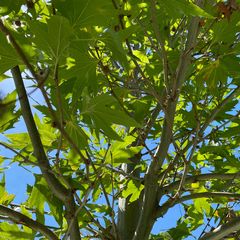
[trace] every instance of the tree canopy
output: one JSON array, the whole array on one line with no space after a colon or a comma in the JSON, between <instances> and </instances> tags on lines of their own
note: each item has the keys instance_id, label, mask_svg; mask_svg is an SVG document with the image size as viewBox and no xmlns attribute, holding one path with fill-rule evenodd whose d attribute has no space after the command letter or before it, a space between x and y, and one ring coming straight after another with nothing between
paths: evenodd
<instances>
[{"instance_id":1,"label":"tree canopy","mask_svg":"<svg viewBox=\"0 0 240 240\"><path fill-rule=\"evenodd\" d=\"M16 90L7 93L1 90L0 115L0 162L2 166L0 170L0 239L114 239L118 240L173 239L198 239L202 240L239 239L240 225L239 205L240 191L239 157L240 133L239 105L240 91L240 0L140 0L0 0L0 82L14 80ZM15 193L7 187L5 168L17 164L18 168L32 173L35 182L26 186L27 199L22 202L15 202ZM174 216L175 226L161 227L169 211L178 206L181 212L178 219ZM25 132L18 132L19 123L27 127ZM41 95L41 100L32 97L34 93ZM16 184L23 179L16 179Z\"/></svg>"}]
</instances>

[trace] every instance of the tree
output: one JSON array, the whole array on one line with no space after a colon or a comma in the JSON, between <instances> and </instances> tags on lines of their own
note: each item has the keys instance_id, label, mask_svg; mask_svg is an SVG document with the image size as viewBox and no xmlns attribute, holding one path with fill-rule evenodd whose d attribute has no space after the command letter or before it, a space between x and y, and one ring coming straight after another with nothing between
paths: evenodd
<instances>
[{"instance_id":1,"label":"tree","mask_svg":"<svg viewBox=\"0 0 240 240\"><path fill-rule=\"evenodd\" d=\"M237 238L240 230L240 217L238 211L240 192L239 156L240 130L239 119L240 73L239 55L240 49L239 18L240 0L217 1L159 0L101 0L84 1L80 0L2 0L0 4L1 15L0 26L0 63L1 81L7 78L13 78L17 90L2 97L1 104L0 127L2 135L0 146L15 153L11 160L7 154L1 156L1 163L13 164L32 172L36 183L27 186L28 199L19 205L14 202L14 195L5 187L4 167L1 171L0 200L0 239L115 239L120 240L169 239L184 239L190 236L200 239L216 240L225 237ZM169 210L175 206L180 206L184 214L177 220L176 227L153 234L152 230L155 222L160 226ZM40 91L45 101L30 104L29 99L34 91ZM14 124L24 121L28 132L17 132ZM54 218L53 226L49 226L46 221L50 216ZM31 84L31 92L26 88Z\"/></svg>"}]
</instances>

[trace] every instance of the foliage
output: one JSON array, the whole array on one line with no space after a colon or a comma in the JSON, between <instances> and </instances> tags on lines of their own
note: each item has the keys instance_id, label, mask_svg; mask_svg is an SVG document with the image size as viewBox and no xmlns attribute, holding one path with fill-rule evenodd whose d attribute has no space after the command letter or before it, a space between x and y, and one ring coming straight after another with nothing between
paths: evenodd
<instances>
[{"instance_id":1,"label":"foliage","mask_svg":"<svg viewBox=\"0 0 240 240\"><path fill-rule=\"evenodd\" d=\"M0 4L0 81L9 81L10 70L17 89L1 98L0 108L1 151L0 216L0 231L4 232L0 239L59 239L109 239L140 240L149 239L184 239L191 236L197 239L218 239L229 236L236 238L240 229L238 207L240 194L239 181L239 167L240 121L239 117L240 75L239 53L240 49L239 19L240 1L236 0L219 1L155 0L101 0L18 0L10 1L2 0ZM14 163L33 174L35 183L26 187L27 199L22 202L14 202L14 191L6 189L5 166L10 166ZM180 206L183 213L173 226L161 227L170 208ZM34 91L45 101L29 101ZM27 132L19 132L16 127L24 122L27 128ZM6 148L14 154L10 159ZM27 93L23 83L31 89ZM155 220L158 230L153 231Z\"/></svg>"}]
</instances>

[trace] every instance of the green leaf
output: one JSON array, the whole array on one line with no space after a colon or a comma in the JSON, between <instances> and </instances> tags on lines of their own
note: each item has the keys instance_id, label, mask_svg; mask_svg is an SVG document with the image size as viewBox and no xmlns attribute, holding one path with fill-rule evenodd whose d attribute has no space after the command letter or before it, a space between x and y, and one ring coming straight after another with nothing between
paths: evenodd
<instances>
[{"instance_id":1,"label":"green leaf","mask_svg":"<svg viewBox=\"0 0 240 240\"><path fill-rule=\"evenodd\" d=\"M66 63L64 67L60 68L59 75L62 79L67 80L62 83L66 86L64 87L68 86L69 81L69 87L72 87L71 91L72 97L72 105L75 106L84 88L87 88L89 92L96 92L98 83L97 82L97 77L96 73L98 61L90 56L87 52L88 44L87 42L86 48L83 52L82 47L84 45L82 41L78 36L78 40L74 40L70 43L69 50L69 55L70 57L66 59Z\"/></svg>"},{"instance_id":2,"label":"green leaf","mask_svg":"<svg viewBox=\"0 0 240 240\"><path fill-rule=\"evenodd\" d=\"M4 174L0 183L0 204L6 205L6 206L12 202L14 200L15 196L14 194L8 194L5 189L5 176Z\"/></svg>"},{"instance_id":3,"label":"green leaf","mask_svg":"<svg viewBox=\"0 0 240 240\"><path fill-rule=\"evenodd\" d=\"M210 210L211 206L209 202L208 203L208 198L206 194L206 198L198 198L193 200L194 204L194 208L197 212L202 213L203 211L208 215L210 214ZM200 187L196 189L194 189L194 193L205 192L206 192L206 188L203 186Z\"/></svg>"},{"instance_id":4,"label":"green leaf","mask_svg":"<svg viewBox=\"0 0 240 240\"><path fill-rule=\"evenodd\" d=\"M104 120L104 119L98 117L98 115L96 115L92 117L94 125L93 127L95 128L97 134L99 134L100 129L102 129L108 138L116 140L120 141L122 140L120 136L112 129L111 124L110 122L110 124L105 121Z\"/></svg>"},{"instance_id":5,"label":"green leaf","mask_svg":"<svg viewBox=\"0 0 240 240\"><path fill-rule=\"evenodd\" d=\"M237 106L238 102L238 100L237 99L233 99L233 100L225 104L223 108L219 112L215 118L215 120L220 121L225 120L223 119L228 119L232 117L232 116L233 115L228 113L234 110L233 109Z\"/></svg>"},{"instance_id":6,"label":"green leaf","mask_svg":"<svg viewBox=\"0 0 240 240\"><path fill-rule=\"evenodd\" d=\"M133 50L133 53L135 57L139 59L142 63L149 64L149 60L147 55L145 54L147 53L144 53L138 50Z\"/></svg>"},{"instance_id":7,"label":"green leaf","mask_svg":"<svg viewBox=\"0 0 240 240\"><path fill-rule=\"evenodd\" d=\"M9 194L6 192L4 192L0 197L0 204L7 205L9 204L14 200L15 196L14 194Z\"/></svg>"},{"instance_id":8,"label":"green leaf","mask_svg":"<svg viewBox=\"0 0 240 240\"><path fill-rule=\"evenodd\" d=\"M21 212L22 214L30 218L32 218L32 213L29 209L28 211L25 206L20 206ZM36 231L34 231L29 227L24 225L23 224L22 229L25 233L33 234L32 235L36 234Z\"/></svg>"},{"instance_id":9,"label":"green leaf","mask_svg":"<svg viewBox=\"0 0 240 240\"><path fill-rule=\"evenodd\" d=\"M129 197L131 195L130 199L128 200L131 202L136 201L139 197L141 192L144 188L144 187L141 183L131 180L127 183L127 184L126 188L122 191L122 196L125 198Z\"/></svg>"},{"instance_id":10,"label":"green leaf","mask_svg":"<svg viewBox=\"0 0 240 240\"><path fill-rule=\"evenodd\" d=\"M80 165L84 162L83 161L75 150L71 148L69 152L68 153L64 153L64 156L67 160L68 158L68 165L73 171L78 172L79 175L82 175L81 171L79 171L79 169ZM83 155L85 154L82 151ZM68 170L69 172L69 169Z\"/></svg>"},{"instance_id":11,"label":"green leaf","mask_svg":"<svg viewBox=\"0 0 240 240\"><path fill-rule=\"evenodd\" d=\"M167 0L169 1L160 0L160 5L164 7L166 9L167 13L174 15L179 16L179 13L189 16L196 16L208 18L215 18L195 4L187 0L177 0L179 1L173 0Z\"/></svg>"},{"instance_id":12,"label":"green leaf","mask_svg":"<svg viewBox=\"0 0 240 240\"><path fill-rule=\"evenodd\" d=\"M131 163L131 162L130 158L134 157L137 154L142 150L143 146L132 147L130 146L136 139L135 137L131 136L127 136L121 141L117 141L112 144L107 153L106 158L106 163L112 164L114 165L118 165L121 163Z\"/></svg>"},{"instance_id":13,"label":"green leaf","mask_svg":"<svg viewBox=\"0 0 240 240\"><path fill-rule=\"evenodd\" d=\"M238 28L237 23L239 20L239 13L237 12L233 12L233 13L231 16L230 23L226 18L222 20L217 24L213 25L213 41L217 43L224 41L224 43L232 43L235 39L235 34Z\"/></svg>"},{"instance_id":14,"label":"green leaf","mask_svg":"<svg viewBox=\"0 0 240 240\"><path fill-rule=\"evenodd\" d=\"M227 128L225 131L220 133L221 138L222 137L229 138L233 136L234 136L235 133L240 132L240 125L236 126L235 126Z\"/></svg>"},{"instance_id":15,"label":"green leaf","mask_svg":"<svg viewBox=\"0 0 240 240\"><path fill-rule=\"evenodd\" d=\"M5 79L10 78L9 76L5 74L1 74L0 77L0 82L4 81Z\"/></svg>"},{"instance_id":16,"label":"green leaf","mask_svg":"<svg viewBox=\"0 0 240 240\"><path fill-rule=\"evenodd\" d=\"M83 110L83 114L89 114L94 116L96 115L97 116L105 122L109 123L113 123L130 127L136 127L140 125L133 119L124 112L116 101L112 96L106 94L102 94L90 100Z\"/></svg>"},{"instance_id":17,"label":"green leaf","mask_svg":"<svg viewBox=\"0 0 240 240\"><path fill-rule=\"evenodd\" d=\"M1 0L0 3L0 12L1 16L2 14L6 15L13 11L15 11L15 13L18 13L22 5L26 3L25 2L24 0Z\"/></svg>"},{"instance_id":18,"label":"green leaf","mask_svg":"<svg viewBox=\"0 0 240 240\"><path fill-rule=\"evenodd\" d=\"M44 197L45 202L48 204L51 211L51 214L55 219L60 226L62 225L63 217L63 206L61 201L53 195L52 191L49 190L48 185L43 177L40 175L35 174L35 182L34 186L37 190L33 190L36 191L38 190L39 192L38 194L41 194L41 198L43 198L44 195ZM34 203L37 204L33 201L36 199L32 198L35 196L32 196L31 202L30 203L32 204ZM38 192L34 193L35 194Z\"/></svg>"},{"instance_id":19,"label":"green leaf","mask_svg":"<svg viewBox=\"0 0 240 240\"><path fill-rule=\"evenodd\" d=\"M0 193L2 194L5 190L5 176L4 173L0 182Z\"/></svg>"},{"instance_id":20,"label":"green leaf","mask_svg":"<svg viewBox=\"0 0 240 240\"><path fill-rule=\"evenodd\" d=\"M149 112L150 102L149 104L149 99L144 99L144 98L142 99L137 99L134 101L132 101L132 106L131 106L133 109L134 115L134 119L140 123L142 123L144 120L146 111L147 112Z\"/></svg>"},{"instance_id":21,"label":"green leaf","mask_svg":"<svg viewBox=\"0 0 240 240\"><path fill-rule=\"evenodd\" d=\"M196 210L197 211L201 213L204 211L208 216L210 213L210 205L208 201L207 200L208 198L207 197L205 198L194 199L194 206Z\"/></svg>"},{"instance_id":22,"label":"green leaf","mask_svg":"<svg viewBox=\"0 0 240 240\"><path fill-rule=\"evenodd\" d=\"M80 149L85 149L87 147L88 143L88 137L84 131L81 127L77 125L78 124L70 120L66 122L66 131L77 146Z\"/></svg>"},{"instance_id":23,"label":"green leaf","mask_svg":"<svg viewBox=\"0 0 240 240\"><path fill-rule=\"evenodd\" d=\"M22 62L19 58L18 55L15 50L8 42L5 35L1 32L0 33L0 43L1 41L0 48L0 74L4 73L5 72L15 66L19 64L22 64Z\"/></svg>"},{"instance_id":24,"label":"green leaf","mask_svg":"<svg viewBox=\"0 0 240 240\"><path fill-rule=\"evenodd\" d=\"M31 231L26 232L20 229L17 225L18 224L10 224L6 222L1 222L0 225L0 230L1 234L0 236L0 240L7 240L5 239L12 240L17 240L15 239L22 240L34 240L34 237L32 233L29 232Z\"/></svg>"},{"instance_id":25,"label":"green leaf","mask_svg":"<svg viewBox=\"0 0 240 240\"><path fill-rule=\"evenodd\" d=\"M4 136L8 138L10 142L10 146L15 149L19 149L22 150L24 148L29 150L29 151L33 150L31 142L28 134L26 133L15 133L11 134L5 134Z\"/></svg>"},{"instance_id":26,"label":"green leaf","mask_svg":"<svg viewBox=\"0 0 240 240\"><path fill-rule=\"evenodd\" d=\"M227 56L222 58L221 61L222 64L225 69L225 71L227 71L229 75L231 75L233 77L238 77L240 75L239 71L240 63L239 57L238 57L231 55L232 56Z\"/></svg>"},{"instance_id":27,"label":"green leaf","mask_svg":"<svg viewBox=\"0 0 240 240\"><path fill-rule=\"evenodd\" d=\"M15 91L5 96L7 97L3 98L0 104L0 132L3 132L13 127L14 124L16 123L20 116L20 111L15 111L15 103L16 97L16 93Z\"/></svg>"},{"instance_id":28,"label":"green leaf","mask_svg":"<svg viewBox=\"0 0 240 240\"><path fill-rule=\"evenodd\" d=\"M68 80L66 81L73 80L74 82L73 87L71 92L72 92L72 103L74 106L81 95L81 93L85 87L86 88L91 92L96 92L97 86L97 80L96 73L97 65L97 61L89 56L88 54L84 54L78 51L76 47L78 46L74 45L76 46L71 45L70 54L71 52L71 57L73 57L74 61L71 67L63 69L60 70L60 74L61 78Z\"/></svg>"},{"instance_id":29,"label":"green leaf","mask_svg":"<svg viewBox=\"0 0 240 240\"><path fill-rule=\"evenodd\" d=\"M103 94L91 99L88 96L84 101L84 105L82 110L82 114L90 116L93 121L95 125L96 129L101 129L110 137L117 140L121 140L121 138L112 130L111 125L114 124L122 125L130 127L133 126L139 126L139 125L134 119L129 116L122 110L120 110L121 108L115 99L111 96L106 94Z\"/></svg>"},{"instance_id":30,"label":"green leaf","mask_svg":"<svg viewBox=\"0 0 240 240\"><path fill-rule=\"evenodd\" d=\"M214 90L219 82L225 82L227 78L227 73L224 68L219 59L215 60L217 61L211 61L208 65L203 68L199 74L200 76L206 83L209 87L209 88Z\"/></svg>"},{"instance_id":31,"label":"green leaf","mask_svg":"<svg viewBox=\"0 0 240 240\"><path fill-rule=\"evenodd\" d=\"M27 206L31 208L36 210L36 212L37 220L42 223L44 223L44 211L45 197L34 185L31 192L31 193L27 201Z\"/></svg>"},{"instance_id":32,"label":"green leaf","mask_svg":"<svg viewBox=\"0 0 240 240\"><path fill-rule=\"evenodd\" d=\"M48 55L54 59L56 65L57 64L58 64L61 59L67 54L67 50L70 42L70 38L72 34L72 28L68 20L68 19L65 18L61 16L52 16L47 22L47 24L41 23L37 21L33 22L30 23L30 31L34 34L34 38L32 40L37 46L38 47L48 54Z\"/></svg>"},{"instance_id":33,"label":"green leaf","mask_svg":"<svg viewBox=\"0 0 240 240\"><path fill-rule=\"evenodd\" d=\"M190 231L186 223L185 222L181 222L180 224L179 222L175 228L171 228L168 232L171 236L173 240L177 239L175 240L186 239L184 238L190 234Z\"/></svg>"},{"instance_id":34,"label":"green leaf","mask_svg":"<svg viewBox=\"0 0 240 240\"><path fill-rule=\"evenodd\" d=\"M77 27L81 26L81 27L97 25L98 26L104 25L110 22L112 17L116 10L115 10L111 1L88 0L64 0L60 1L58 0L54 0L54 4L61 14L69 19L73 27L77 28Z\"/></svg>"},{"instance_id":35,"label":"green leaf","mask_svg":"<svg viewBox=\"0 0 240 240\"><path fill-rule=\"evenodd\" d=\"M0 166L2 165L4 161L4 157L0 155ZM5 171L5 167L0 167L0 174L1 173Z\"/></svg>"},{"instance_id":36,"label":"green leaf","mask_svg":"<svg viewBox=\"0 0 240 240\"><path fill-rule=\"evenodd\" d=\"M123 67L127 70L129 69L129 65L128 63L127 56L126 58L127 53L124 49L121 40L121 35L117 32L111 31L113 30L107 30L103 35L103 42L105 42L107 49L108 47L111 51L114 59L117 59Z\"/></svg>"},{"instance_id":37,"label":"green leaf","mask_svg":"<svg viewBox=\"0 0 240 240\"><path fill-rule=\"evenodd\" d=\"M102 190L99 186L98 184L98 187L95 187L92 194L93 200L94 202L98 200L100 195L102 192Z\"/></svg>"},{"instance_id":38,"label":"green leaf","mask_svg":"<svg viewBox=\"0 0 240 240\"><path fill-rule=\"evenodd\" d=\"M149 240L173 240L169 233L165 232L163 232L156 235L152 234L151 235Z\"/></svg>"},{"instance_id":39,"label":"green leaf","mask_svg":"<svg viewBox=\"0 0 240 240\"><path fill-rule=\"evenodd\" d=\"M55 57L55 59L59 59L63 54L69 45L69 43L70 37L72 33L72 29L70 24L68 20L66 18L59 16L52 16L50 20L48 22L48 34L49 34L48 38L50 47Z\"/></svg>"},{"instance_id":40,"label":"green leaf","mask_svg":"<svg viewBox=\"0 0 240 240\"><path fill-rule=\"evenodd\" d=\"M228 147L223 145L221 146L203 146L200 150L200 151L202 154L205 153L209 153L224 157L230 156L228 155L230 154L227 148Z\"/></svg>"},{"instance_id":41,"label":"green leaf","mask_svg":"<svg viewBox=\"0 0 240 240\"><path fill-rule=\"evenodd\" d=\"M41 137L42 144L46 147L52 147L54 141L56 141L57 137L56 130L49 124L47 122L45 118L42 118L42 122L39 118L37 114L35 114L34 117L35 122L37 126L39 133Z\"/></svg>"}]
</instances>

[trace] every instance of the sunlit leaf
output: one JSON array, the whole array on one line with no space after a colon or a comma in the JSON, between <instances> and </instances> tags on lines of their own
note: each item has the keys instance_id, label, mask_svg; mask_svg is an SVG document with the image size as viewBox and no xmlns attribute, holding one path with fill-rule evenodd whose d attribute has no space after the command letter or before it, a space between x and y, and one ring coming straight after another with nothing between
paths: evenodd
<instances>
[{"instance_id":1,"label":"sunlit leaf","mask_svg":"<svg viewBox=\"0 0 240 240\"><path fill-rule=\"evenodd\" d=\"M130 180L127 185L126 189L123 190L122 195L125 199L126 198L131 195L130 200L130 202L136 201L139 197L141 192L144 188L144 186L139 183L138 183L134 181Z\"/></svg>"},{"instance_id":2,"label":"sunlit leaf","mask_svg":"<svg viewBox=\"0 0 240 240\"><path fill-rule=\"evenodd\" d=\"M66 124L66 130L71 138L79 149L84 149L87 145L88 141L88 137L82 128L75 123L71 121L67 121Z\"/></svg>"},{"instance_id":3,"label":"sunlit leaf","mask_svg":"<svg viewBox=\"0 0 240 240\"><path fill-rule=\"evenodd\" d=\"M16 96L16 92L14 91L1 100L0 105L0 132L3 132L10 128L12 128L14 124L18 121L20 114L20 112L19 111L15 111L15 104Z\"/></svg>"},{"instance_id":4,"label":"sunlit leaf","mask_svg":"<svg viewBox=\"0 0 240 240\"><path fill-rule=\"evenodd\" d=\"M2 240L9 239L13 240L14 239L25 240L34 239L34 237L31 233L23 231L16 225L18 224L10 224L6 222L1 222L0 225L0 233L1 231L0 239Z\"/></svg>"},{"instance_id":5,"label":"sunlit leaf","mask_svg":"<svg viewBox=\"0 0 240 240\"><path fill-rule=\"evenodd\" d=\"M106 157L106 163L112 164L114 165L118 165L121 163L129 163L131 162L130 158L134 156L140 152L143 147L141 146L134 147L132 146L131 148L131 144L135 141L136 138L130 136L128 137L127 137L122 141L121 142L117 141L113 144L112 145L108 151Z\"/></svg>"},{"instance_id":6,"label":"sunlit leaf","mask_svg":"<svg viewBox=\"0 0 240 240\"><path fill-rule=\"evenodd\" d=\"M9 204L14 200L15 196L14 194L8 194L5 188L6 188L5 185L5 177L4 174L0 183L0 204L7 205Z\"/></svg>"},{"instance_id":7,"label":"sunlit leaf","mask_svg":"<svg viewBox=\"0 0 240 240\"><path fill-rule=\"evenodd\" d=\"M192 16L197 16L209 18L213 18L213 16L212 16L201 8L192 2L184 0L181 0L177 1L173 0L167 1L161 0L160 3L166 10L169 14L175 13L174 14L178 15L179 13Z\"/></svg>"}]
</instances>

